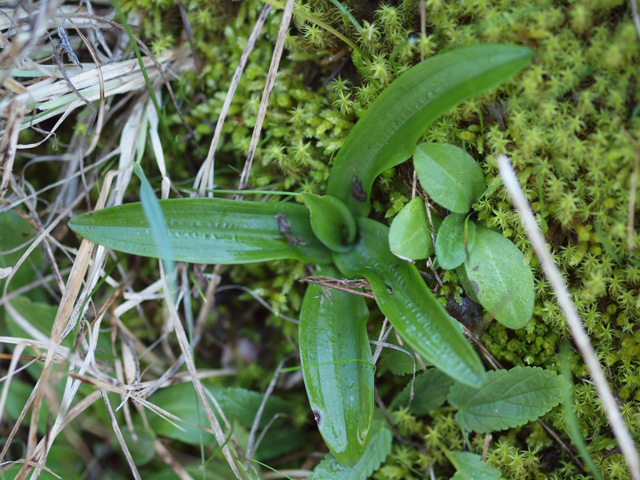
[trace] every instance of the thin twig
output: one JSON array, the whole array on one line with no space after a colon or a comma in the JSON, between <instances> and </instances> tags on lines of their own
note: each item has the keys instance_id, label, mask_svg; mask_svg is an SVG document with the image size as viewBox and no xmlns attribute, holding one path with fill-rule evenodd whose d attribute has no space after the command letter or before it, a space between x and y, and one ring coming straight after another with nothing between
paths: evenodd
<instances>
[{"instance_id":1,"label":"thin twig","mask_svg":"<svg viewBox=\"0 0 640 480\"><path fill-rule=\"evenodd\" d=\"M255 438L266 403L274 389L281 370L288 359L289 358L284 358L279 364L268 386L258 410L256 413L251 429L248 441L246 455L248 461L252 458L258 445L255 442Z\"/></svg>"},{"instance_id":2,"label":"thin twig","mask_svg":"<svg viewBox=\"0 0 640 480\"><path fill-rule=\"evenodd\" d=\"M638 5L636 0L629 0L630 6L631 6L632 16L639 40L640 40L640 14L638 9Z\"/></svg>"},{"instance_id":3,"label":"thin twig","mask_svg":"<svg viewBox=\"0 0 640 480\"><path fill-rule=\"evenodd\" d=\"M627 246L630 253L633 253L635 249L634 240L635 209L636 207L636 198L638 183L638 177L640 166L640 153L636 148L636 153L630 183L628 206L627 219Z\"/></svg>"},{"instance_id":4,"label":"thin twig","mask_svg":"<svg viewBox=\"0 0 640 480\"><path fill-rule=\"evenodd\" d=\"M520 217L534 250L539 258L543 270L552 287L567 321L575 343L583 358L603 404L614 434L618 441L631 474L635 480L640 480L640 460L637 449L630 434L590 341L560 273L547 248L545 239L534 217L531 209L524 195L508 159L505 155L499 155L498 160L500 172L503 182Z\"/></svg>"}]
</instances>

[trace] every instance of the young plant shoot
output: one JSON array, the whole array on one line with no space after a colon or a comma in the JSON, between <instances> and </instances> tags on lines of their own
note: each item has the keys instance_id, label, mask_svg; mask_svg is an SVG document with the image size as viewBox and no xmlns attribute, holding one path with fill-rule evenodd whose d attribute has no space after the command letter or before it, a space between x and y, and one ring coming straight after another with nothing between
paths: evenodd
<instances>
[{"instance_id":1,"label":"young plant shoot","mask_svg":"<svg viewBox=\"0 0 640 480\"><path fill-rule=\"evenodd\" d=\"M481 360L464 337L460 323L454 320L430 291L415 265L390 253L388 226L367 217L371 209L371 188L378 174L410 158L427 126L461 102L494 87L526 67L533 57L529 48L505 45L481 45L452 50L428 59L405 72L374 101L347 137L333 164L325 196L303 195L305 205L209 199L176 199L160 201L167 227L173 260L209 264L237 264L291 258L320 267L323 275L348 278L363 277L369 281L379 308L413 349L439 370L469 389L480 389L488 378ZM343 292L333 292L329 299L319 286L308 287L300 315L300 353L306 388L313 413L325 442L339 463L356 465L364 453L374 430L374 369L366 326L368 311L363 299ZM526 322L531 299L511 284L508 277L492 256L492 249L504 249L509 240L467 220L465 214L485 189L484 178L477 164L469 169L458 167L459 155L450 145L419 146L414 158L427 157L437 163L444 154L452 156L442 164L443 173L459 183L460 188L449 188L449 201L433 199L460 216L441 224L449 233L436 244L436 257L452 269L464 263L469 283L477 286L476 297L502 322L516 328ZM68 222L73 231L96 243L131 254L159 258L159 252L140 204L131 204L80 215ZM490 298L486 285L503 282L502 290ZM514 257L511 262L524 276L532 274ZM471 241L460 241L459 234L473 230ZM417 162L418 173L425 189L430 192ZM462 256L460 248L471 250Z\"/></svg>"}]
</instances>

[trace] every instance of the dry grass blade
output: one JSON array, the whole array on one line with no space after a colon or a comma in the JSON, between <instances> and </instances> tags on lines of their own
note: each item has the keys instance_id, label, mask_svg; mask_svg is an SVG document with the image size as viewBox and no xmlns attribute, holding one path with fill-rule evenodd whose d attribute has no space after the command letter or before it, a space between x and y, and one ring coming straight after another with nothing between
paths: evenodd
<instances>
[{"instance_id":1,"label":"dry grass blade","mask_svg":"<svg viewBox=\"0 0 640 480\"><path fill-rule=\"evenodd\" d=\"M250 35L238 65L235 71L230 85L220 114L218 119L207 157L196 178L196 183L193 188L199 188L199 195L204 197L206 188L213 188L212 176L214 155L222 133L222 128L226 119L233 98L235 94L236 89L259 34L267 20L272 6L266 5L261 12ZM197 185L199 178L200 186Z\"/></svg>"},{"instance_id":2,"label":"dry grass blade","mask_svg":"<svg viewBox=\"0 0 640 480\"><path fill-rule=\"evenodd\" d=\"M18 343L14 349L11 355L11 359L9 367L7 373L5 383L3 387L1 396L0 397L0 422L2 421L2 417L5 410L6 403L12 378L16 372L16 367L23 351L27 345L27 343Z\"/></svg>"},{"instance_id":3,"label":"dry grass blade","mask_svg":"<svg viewBox=\"0 0 640 480\"><path fill-rule=\"evenodd\" d=\"M281 370L288 359L284 358L279 364L272 378L264 395L261 403L256 413L254 421L251 428L246 452L247 462L252 458L260 443L255 442L255 438L261 418L269 396L272 394ZM249 467L248 462L246 467Z\"/></svg>"},{"instance_id":4,"label":"dry grass blade","mask_svg":"<svg viewBox=\"0 0 640 480\"><path fill-rule=\"evenodd\" d=\"M629 251L633 253L635 251L634 236L635 213L636 207L636 198L638 183L638 177L640 169L640 151L636 150L636 154L634 160L634 164L630 180L629 196L627 218L627 246Z\"/></svg>"},{"instance_id":5,"label":"dry grass blade","mask_svg":"<svg viewBox=\"0 0 640 480\"><path fill-rule=\"evenodd\" d=\"M628 466L633 479L640 480L640 459L638 455L638 451L623 419L621 413L590 341L557 266L547 248L545 239L535 219L507 157L501 154L498 158L500 174L530 240L533 248L539 259L543 270L552 287L567 321L575 343L583 358L603 404L614 434L617 439Z\"/></svg>"},{"instance_id":6,"label":"dry grass blade","mask_svg":"<svg viewBox=\"0 0 640 480\"><path fill-rule=\"evenodd\" d=\"M80 93L87 101L92 102L121 93L125 93L146 88L137 59L132 59L84 70L74 75L69 76L69 83L62 78L51 84L49 76L29 86L25 92L0 101L0 117L7 116L10 104L17 101L33 106L33 117L22 123L21 128L24 129L65 112L69 114L74 109L85 105L84 101L78 100L74 90ZM149 73L151 80L162 77L162 72L151 68L156 62L154 58L145 57L143 63ZM164 62L176 58L179 52L174 50L162 54L158 61ZM191 62L187 62L175 68L187 68ZM38 144L32 144L21 148L35 146Z\"/></svg>"},{"instance_id":7,"label":"dry grass blade","mask_svg":"<svg viewBox=\"0 0 640 480\"><path fill-rule=\"evenodd\" d=\"M189 474L171 454L169 451L162 443L159 439L155 439L154 444L155 450L158 455L174 472L181 480L195 480Z\"/></svg>"},{"instance_id":8,"label":"dry grass blade","mask_svg":"<svg viewBox=\"0 0 640 480\"><path fill-rule=\"evenodd\" d=\"M49 20L62 2L61 0L54 1L44 0L38 3L29 1L28 6L32 7L39 6L39 8L35 14L31 12L25 12L30 21L26 23L13 21L12 16L8 17L10 24L17 24L15 34L13 38L0 54L0 65L8 63L15 67L27 56L32 48L38 43L40 39L46 32ZM2 85L11 72L11 67L0 73L0 85Z\"/></svg>"},{"instance_id":9,"label":"dry grass blade","mask_svg":"<svg viewBox=\"0 0 640 480\"><path fill-rule=\"evenodd\" d=\"M198 377L195 364L184 328L178 316L178 314L172 302L167 302L169 312L180 348L184 356L188 371L191 375L192 381L198 397L203 407L208 420L211 426L217 442L222 448L222 452L236 477L241 480L244 479L237 467L236 460L227 443L227 440L206 396L205 391ZM163 283L167 298L171 298L169 288L166 279Z\"/></svg>"},{"instance_id":10,"label":"dry grass blade","mask_svg":"<svg viewBox=\"0 0 640 480\"><path fill-rule=\"evenodd\" d=\"M90 258L95 245L90 242L83 240L71 272L53 324L50 338L53 345L60 345L66 325L70 318L75 301L81 289L84 276L89 265ZM44 393L44 388L48 388L55 350L50 348L47 353L40 378L35 388L35 396L28 436L26 458L32 458L35 452L38 428L37 423ZM99 207L103 206L111 183L106 183L102 189ZM20 480L26 477L29 465L24 464L16 478ZM48 450L46 447L40 458L43 463L46 459ZM50 226L48 230L54 227Z\"/></svg>"},{"instance_id":11,"label":"dry grass blade","mask_svg":"<svg viewBox=\"0 0 640 480\"><path fill-rule=\"evenodd\" d=\"M114 433L115 433L120 445L129 465L129 467L133 475L136 480L141 480L141 477L137 469L134 461L128 448L119 426L112 408L110 404L109 400L105 391L101 389L100 391L102 395L105 405L107 409Z\"/></svg>"},{"instance_id":12,"label":"dry grass blade","mask_svg":"<svg viewBox=\"0 0 640 480\"><path fill-rule=\"evenodd\" d=\"M13 168L21 122L25 114L25 104L21 101L16 101L11 103L8 110L7 119L4 136L0 142L0 169L3 170L0 182L0 201L7 191Z\"/></svg>"},{"instance_id":13,"label":"dry grass blade","mask_svg":"<svg viewBox=\"0 0 640 480\"><path fill-rule=\"evenodd\" d=\"M292 17L295 4L295 0L287 0L284 11L268 74L254 129L252 135L249 151L240 179L238 188L242 190L246 188L253 160L258 144L262 127L266 113L269 100L275 81L282 54L287 33Z\"/></svg>"}]
</instances>

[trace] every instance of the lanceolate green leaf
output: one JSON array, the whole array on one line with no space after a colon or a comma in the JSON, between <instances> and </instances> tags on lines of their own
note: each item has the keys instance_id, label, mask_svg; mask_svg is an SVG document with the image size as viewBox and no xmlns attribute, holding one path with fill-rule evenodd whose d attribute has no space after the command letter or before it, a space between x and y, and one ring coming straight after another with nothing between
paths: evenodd
<instances>
[{"instance_id":1,"label":"lanceolate green leaf","mask_svg":"<svg viewBox=\"0 0 640 480\"><path fill-rule=\"evenodd\" d=\"M467 153L457 146L447 144L426 143L416 146L413 161L416 172L422 186L429 195L433 201L453 212L466 214L472 205L482 194L486 189L486 183L482 170L476 161Z\"/></svg>"},{"instance_id":2,"label":"lanceolate green leaf","mask_svg":"<svg viewBox=\"0 0 640 480\"><path fill-rule=\"evenodd\" d=\"M318 239L326 246L333 251L339 251L344 252L349 250L351 245L355 240L357 231L354 217L344 203L330 195L320 196L314 194L304 193L303 198L311 214L310 220L312 229Z\"/></svg>"},{"instance_id":3,"label":"lanceolate green leaf","mask_svg":"<svg viewBox=\"0 0 640 480\"><path fill-rule=\"evenodd\" d=\"M362 456L368 443L373 415L374 393L374 367L366 326L368 311L365 300L359 296L336 290L329 290L330 299L319 285L310 285L306 291L300 315L299 336L300 355L305 384L311 408L323 439L331 451L340 462L348 466L356 464ZM321 275L338 276L334 268L322 268Z\"/></svg>"},{"instance_id":4,"label":"lanceolate green leaf","mask_svg":"<svg viewBox=\"0 0 640 480\"><path fill-rule=\"evenodd\" d=\"M391 450L392 442L392 437L391 432L381 414L378 411L371 430L371 439L362 457L356 464L351 467L344 466L330 453L317 465L309 479L310 480L364 480L369 478L380 466L385 460Z\"/></svg>"},{"instance_id":5,"label":"lanceolate green leaf","mask_svg":"<svg viewBox=\"0 0 640 480\"><path fill-rule=\"evenodd\" d=\"M396 257L390 252L387 241L389 229L379 222L364 218L357 218L360 237L353 250L344 254L333 254L336 264L343 274L349 277L364 276L370 283L380 308L404 339L428 361L456 380L477 387L481 385L485 377L485 371L478 357L463 335L461 325L451 318L428 288L415 266Z\"/></svg>"},{"instance_id":6,"label":"lanceolate green leaf","mask_svg":"<svg viewBox=\"0 0 640 480\"><path fill-rule=\"evenodd\" d=\"M270 203L197 198L164 200L159 202L168 228L171 252L174 260L196 263L219 264L236 264L290 258L312 263L325 264L331 262L330 252L316 238L311 229L308 210L305 206L288 203ZM150 257L160 257L140 203L133 203L80 215L69 221L70 228L91 241L126 253Z\"/></svg>"},{"instance_id":7,"label":"lanceolate green leaf","mask_svg":"<svg viewBox=\"0 0 640 480\"><path fill-rule=\"evenodd\" d=\"M505 45L478 45L453 50L426 60L407 71L392 83L371 105L349 134L337 156L330 175L327 193L343 201L354 214L365 216L370 212L370 192L374 179L385 170L406 160L412 155L418 140L428 125L459 103L499 84L528 65L532 58L532 51L526 47Z\"/></svg>"},{"instance_id":8,"label":"lanceolate green leaf","mask_svg":"<svg viewBox=\"0 0 640 480\"><path fill-rule=\"evenodd\" d=\"M568 382L554 372L536 367L516 367L510 370L488 371L486 383L479 389L474 389L462 384L453 385L446 400L453 406L459 408L456 418L465 429L480 433L489 433L519 426L536 419L547 412L562 400L565 390L569 386Z\"/></svg>"},{"instance_id":9,"label":"lanceolate green leaf","mask_svg":"<svg viewBox=\"0 0 640 480\"><path fill-rule=\"evenodd\" d=\"M516 329L524 327L532 316L534 303L534 284L531 269L524 261L524 256L512 242L502 235L477 224L474 246L470 249L468 259L465 263L465 271L470 285L483 307L489 311L499 322L510 328Z\"/></svg>"}]
</instances>

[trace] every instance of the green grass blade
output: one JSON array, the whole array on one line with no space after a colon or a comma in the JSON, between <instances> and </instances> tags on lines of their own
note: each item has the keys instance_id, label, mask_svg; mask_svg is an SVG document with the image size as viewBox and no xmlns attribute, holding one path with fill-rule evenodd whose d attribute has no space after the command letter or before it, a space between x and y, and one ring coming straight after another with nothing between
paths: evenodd
<instances>
[{"instance_id":1,"label":"green grass blade","mask_svg":"<svg viewBox=\"0 0 640 480\"><path fill-rule=\"evenodd\" d=\"M453 50L426 60L407 71L391 84L371 105L349 134L337 156L330 175L327 193L343 201L354 214L365 216L371 211L369 194L374 180L382 172L406 160L412 155L418 140L427 126L449 110L463 101L498 85L528 65L532 58L532 51L526 47L503 45L479 45Z\"/></svg>"},{"instance_id":2,"label":"green grass blade","mask_svg":"<svg viewBox=\"0 0 640 480\"><path fill-rule=\"evenodd\" d=\"M364 276L370 283L379 306L382 311L404 339L429 362L448 375L462 383L475 387L481 387L486 375L482 363L463 335L461 325L451 318L429 289L413 264L399 259L390 252L387 241L389 229L379 222L364 218L358 218L360 240L350 252L343 254L334 254L334 259L341 272L349 277Z\"/></svg>"},{"instance_id":3,"label":"green grass blade","mask_svg":"<svg viewBox=\"0 0 640 480\"><path fill-rule=\"evenodd\" d=\"M597 480L605 480L600 469L595 462L588 448L583 435L581 427L576 416L572 392L574 388L567 388L562 402L564 410L564 416L567 428L567 432L573 444L579 452L580 456L589 470ZM562 344L560 348L560 357L561 361L560 366L561 374L570 386L572 384L572 375L570 363L570 353L568 344Z\"/></svg>"},{"instance_id":4,"label":"green grass blade","mask_svg":"<svg viewBox=\"0 0 640 480\"><path fill-rule=\"evenodd\" d=\"M299 335L300 355L305 384L310 404L320 431L327 445L336 458L345 465L352 466L360 460L367 446L373 418L374 398L374 367L366 326L368 311L364 298L337 290L330 290L331 299L326 298L323 288L317 285L310 285L306 291L300 316ZM332 268L322 268L322 275L337 276L337 272Z\"/></svg>"},{"instance_id":5,"label":"green grass blade","mask_svg":"<svg viewBox=\"0 0 640 480\"><path fill-rule=\"evenodd\" d=\"M139 165L135 165L134 170L135 174L139 177L141 184L140 190L141 206L150 228L151 237L156 247L158 253L158 257L163 261L165 272L169 275L174 269L174 265L169 233L166 220L154 191L144 173Z\"/></svg>"},{"instance_id":6,"label":"green grass blade","mask_svg":"<svg viewBox=\"0 0 640 480\"><path fill-rule=\"evenodd\" d=\"M287 258L313 263L324 264L331 262L331 254L315 237L311 229L307 208L302 205L259 202L237 201L224 199L194 198L163 200L159 201L162 214L166 220L168 241L171 258L176 261L211 264L240 264ZM134 203L83 214L70 220L69 225L72 230L93 242L130 254L159 258L163 255L154 238L141 204Z\"/></svg>"}]
</instances>

